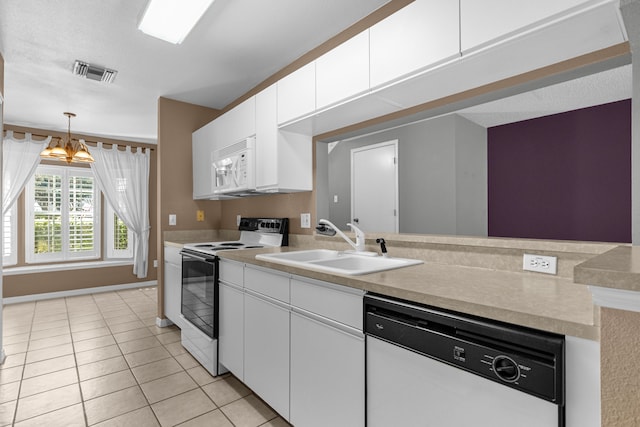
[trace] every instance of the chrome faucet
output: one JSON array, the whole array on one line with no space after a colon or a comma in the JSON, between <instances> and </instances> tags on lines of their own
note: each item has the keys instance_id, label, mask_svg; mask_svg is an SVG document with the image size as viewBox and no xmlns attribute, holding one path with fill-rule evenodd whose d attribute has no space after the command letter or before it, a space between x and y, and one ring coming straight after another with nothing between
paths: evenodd
<instances>
[{"instance_id":1,"label":"chrome faucet","mask_svg":"<svg viewBox=\"0 0 640 427\"><path fill-rule=\"evenodd\" d=\"M356 238L355 243L347 236L337 227L329 221L325 219L320 219L319 224L316 229L319 233L333 236L337 233L341 237L348 243L353 247L356 252L365 252L365 235L363 231L351 223L347 223L347 226L349 226L355 234ZM331 229L327 230L327 225Z\"/></svg>"}]
</instances>

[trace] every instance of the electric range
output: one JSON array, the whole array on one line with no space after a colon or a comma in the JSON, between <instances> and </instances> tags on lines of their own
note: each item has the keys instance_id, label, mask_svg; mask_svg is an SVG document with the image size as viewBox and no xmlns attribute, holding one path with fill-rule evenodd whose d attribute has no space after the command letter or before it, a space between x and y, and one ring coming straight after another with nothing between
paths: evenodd
<instances>
[{"instance_id":1,"label":"electric range","mask_svg":"<svg viewBox=\"0 0 640 427\"><path fill-rule=\"evenodd\" d=\"M238 227L241 233L239 239L235 241L204 242L185 244L181 252L182 260L181 315L185 321L185 325L181 332L182 344L205 368L214 375L221 373L217 360L219 273L219 260L217 253L227 250L239 250L255 248L288 246L288 218L241 218Z\"/></svg>"}]
</instances>

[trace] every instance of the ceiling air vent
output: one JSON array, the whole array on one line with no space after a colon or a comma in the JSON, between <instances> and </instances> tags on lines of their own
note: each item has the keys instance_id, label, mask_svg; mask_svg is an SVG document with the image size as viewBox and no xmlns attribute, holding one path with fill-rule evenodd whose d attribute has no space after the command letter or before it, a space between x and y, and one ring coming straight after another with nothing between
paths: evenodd
<instances>
[{"instance_id":1,"label":"ceiling air vent","mask_svg":"<svg viewBox=\"0 0 640 427\"><path fill-rule=\"evenodd\" d=\"M100 66L92 65L82 61L76 60L74 64L73 74L92 80L104 82L111 83L113 82L117 74L117 70L108 69Z\"/></svg>"}]
</instances>

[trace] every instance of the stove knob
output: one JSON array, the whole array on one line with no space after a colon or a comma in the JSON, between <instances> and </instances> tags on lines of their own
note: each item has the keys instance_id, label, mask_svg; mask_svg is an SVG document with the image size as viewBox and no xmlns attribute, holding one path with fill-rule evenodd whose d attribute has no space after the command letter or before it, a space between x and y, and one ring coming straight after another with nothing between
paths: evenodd
<instances>
[{"instance_id":1,"label":"stove knob","mask_svg":"<svg viewBox=\"0 0 640 427\"><path fill-rule=\"evenodd\" d=\"M496 356L493 361L493 369L497 376L502 380L506 382L514 382L518 380L520 376L520 371L518 366L516 362L512 359L506 356Z\"/></svg>"}]
</instances>

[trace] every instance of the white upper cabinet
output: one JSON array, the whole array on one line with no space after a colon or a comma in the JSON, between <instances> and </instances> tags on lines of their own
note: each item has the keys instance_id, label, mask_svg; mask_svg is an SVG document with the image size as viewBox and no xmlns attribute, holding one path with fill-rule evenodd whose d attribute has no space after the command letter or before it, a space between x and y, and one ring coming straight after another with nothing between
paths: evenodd
<instances>
[{"instance_id":1,"label":"white upper cabinet","mask_svg":"<svg viewBox=\"0 0 640 427\"><path fill-rule=\"evenodd\" d=\"M283 78L277 82L277 121L279 125L304 116L314 112L316 105L316 66L315 62L311 62Z\"/></svg>"},{"instance_id":2,"label":"white upper cabinet","mask_svg":"<svg viewBox=\"0 0 640 427\"><path fill-rule=\"evenodd\" d=\"M312 172L313 168L312 159L312 136L278 130L277 121L277 89L275 84L256 95L256 187L258 191L275 192L312 191Z\"/></svg>"},{"instance_id":3,"label":"white upper cabinet","mask_svg":"<svg viewBox=\"0 0 640 427\"><path fill-rule=\"evenodd\" d=\"M316 106L318 110L367 91L370 87L369 82L369 31L367 30L350 39L322 56L316 60Z\"/></svg>"},{"instance_id":4,"label":"white upper cabinet","mask_svg":"<svg viewBox=\"0 0 640 427\"><path fill-rule=\"evenodd\" d=\"M461 40L461 48L463 53L470 49L495 42L539 25L545 20L550 21L558 15L566 14L569 9L586 4L602 3L602 1L586 0L549 0L527 1L499 0L460 0Z\"/></svg>"},{"instance_id":5,"label":"white upper cabinet","mask_svg":"<svg viewBox=\"0 0 640 427\"><path fill-rule=\"evenodd\" d=\"M450 0L417 0L370 28L370 74L372 88L420 70L459 56L459 2ZM475 0L475 3L485 3Z\"/></svg>"},{"instance_id":6,"label":"white upper cabinet","mask_svg":"<svg viewBox=\"0 0 640 427\"><path fill-rule=\"evenodd\" d=\"M193 199L210 199L213 195L212 154L215 149L216 131L219 130L216 121L213 121L192 133L192 139L193 194Z\"/></svg>"},{"instance_id":7,"label":"white upper cabinet","mask_svg":"<svg viewBox=\"0 0 640 427\"><path fill-rule=\"evenodd\" d=\"M255 100L255 96L244 101L225 114L224 123L225 130L223 134L224 139L217 148L223 148L255 134L256 133L255 126L256 119Z\"/></svg>"}]
</instances>

